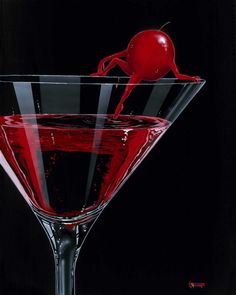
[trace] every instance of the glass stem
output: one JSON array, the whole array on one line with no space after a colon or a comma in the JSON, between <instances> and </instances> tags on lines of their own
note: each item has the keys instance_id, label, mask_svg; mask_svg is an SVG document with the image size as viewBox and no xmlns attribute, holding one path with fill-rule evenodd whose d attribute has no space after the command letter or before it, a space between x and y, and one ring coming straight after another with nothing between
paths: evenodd
<instances>
[{"instance_id":1,"label":"glass stem","mask_svg":"<svg viewBox=\"0 0 236 295\"><path fill-rule=\"evenodd\" d=\"M83 242L89 230L94 222L89 223L80 225L78 224L67 224L49 221L43 219L37 215L40 222L46 232L51 244L53 250L55 263L55 295L75 295L75 274L76 262Z\"/></svg>"}]
</instances>

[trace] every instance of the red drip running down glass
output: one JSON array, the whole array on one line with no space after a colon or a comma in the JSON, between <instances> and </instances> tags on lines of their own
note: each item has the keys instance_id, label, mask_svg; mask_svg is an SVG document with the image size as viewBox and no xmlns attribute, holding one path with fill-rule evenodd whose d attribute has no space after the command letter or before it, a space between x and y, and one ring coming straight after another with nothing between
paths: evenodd
<instances>
[{"instance_id":1,"label":"red drip running down glass","mask_svg":"<svg viewBox=\"0 0 236 295\"><path fill-rule=\"evenodd\" d=\"M103 210L124 183L204 84L204 79L197 82L165 78L153 83L142 83L137 85L124 104L124 108L118 117L114 117L114 112L117 106L129 79L125 77L51 76L9 76L0 76L0 163L34 213L43 227L49 239L53 250L55 261L55 295L75 295L74 278L76 262L83 242L89 230Z\"/></svg>"}]
</instances>

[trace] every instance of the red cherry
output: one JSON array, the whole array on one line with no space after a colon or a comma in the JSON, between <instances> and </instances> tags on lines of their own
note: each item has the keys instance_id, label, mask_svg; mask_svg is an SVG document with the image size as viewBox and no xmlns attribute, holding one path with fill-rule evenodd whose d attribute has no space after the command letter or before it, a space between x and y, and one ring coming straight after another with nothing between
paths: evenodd
<instances>
[{"instance_id":1,"label":"red cherry","mask_svg":"<svg viewBox=\"0 0 236 295\"><path fill-rule=\"evenodd\" d=\"M131 40L128 46L127 60L130 67L133 73L135 73L143 79L141 80L156 80L162 77L168 73L170 69L170 61L174 60L175 52L173 43L167 34L161 31L157 30L146 30L148 31L143 31L135 35Z\"/></svg>"},{"instance_id":2,"label":"red cherry","mask_svg":"<svg viewBox=\"0 0 236 295\"><path fill-rule=\"evenodd\" d=\"M104 58L98 63L98 72L91 75L92 76L105 76L113 68L118 65L126 74L130 76L130 79L127 85L120 101L115 111L114 118L117 118L119 114L122 110L124 101L126 100L135 86L141 82L141 80L145 80L152 81L157 80L166 75L170 70L174 73L175 77L181 80L189 80L198 82L201 79L197 76L189 76L180 73L175 63L175 50L173 42L167 34L160 30L147 30L138 33L130 41L127 49ZM110 63L106 66L104 65L108 62ZM126 61L120 58L126 58Z\"/></svg>"}]
</instances>

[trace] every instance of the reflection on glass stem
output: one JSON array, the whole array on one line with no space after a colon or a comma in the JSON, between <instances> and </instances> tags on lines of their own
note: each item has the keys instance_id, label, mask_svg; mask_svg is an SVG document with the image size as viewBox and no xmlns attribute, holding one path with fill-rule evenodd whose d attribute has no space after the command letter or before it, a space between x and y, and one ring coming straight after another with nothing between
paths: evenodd
<instances>
[{"instance_id":1,"label":"reflection on glass stem","mask_svg":"<svg viewBox=\"0 0 236 295\"><path fill-rule=\"evenodd\" d=\"M45 231L49 239L53 251L55 263L55 287L56 295L75 295L75 281L74 279L76 267L76 262L80 252L81 247L88 233L95 221L95 220L90 221L85 224L81 224L75 223L74 224L68 223L69 224L50 221L43 218L35 213L38 219Z\"/></svg>"}]
</instances>

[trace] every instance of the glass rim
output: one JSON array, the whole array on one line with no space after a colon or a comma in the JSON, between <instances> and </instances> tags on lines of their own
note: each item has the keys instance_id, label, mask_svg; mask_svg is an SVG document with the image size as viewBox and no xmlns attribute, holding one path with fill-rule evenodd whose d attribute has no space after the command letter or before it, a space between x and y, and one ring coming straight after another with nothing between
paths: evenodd
<instances>
[{"instance_id":1,"label":"glass rim","mask_svg":"<svg viewBox=\"0 0 236 295\"><path fill-rule=\"evenodd\" d=\"M142 81L139 83L129 83L129 81L125 82L119 81L125 79L129 80L131 78L128 76L100 76L78 75L58 75L48 74L50 75L44 74L6 74L4 75L0 75L0 84L2 83L6 84L17 83L22 84L26 83L39 84L49 84L56 85L54 84L69 85L110 85L114 84L125 85L141 85L145 86L152 85L174 85L172 84L179 85L199 85L205 84L206 80L201 78L199 81L180 80L174 77L172 78L161 78L157 80L153 81ZM59 79L67 78L76 79L82 78L94 80L99 79L105 79L101 82L96 82L66 81L34 81L33 78L41 78ZM117 79L117 81L109 81L109 79ZM28 79L32 76L32 80ZM16 80L21 78L23 80ZM15 76L15 81L14 79Z\"/></svg>"}]
</instances>

